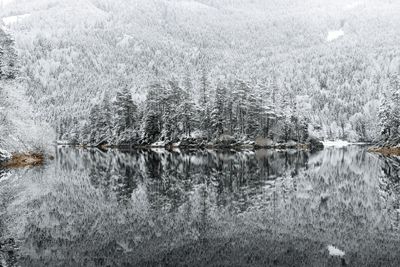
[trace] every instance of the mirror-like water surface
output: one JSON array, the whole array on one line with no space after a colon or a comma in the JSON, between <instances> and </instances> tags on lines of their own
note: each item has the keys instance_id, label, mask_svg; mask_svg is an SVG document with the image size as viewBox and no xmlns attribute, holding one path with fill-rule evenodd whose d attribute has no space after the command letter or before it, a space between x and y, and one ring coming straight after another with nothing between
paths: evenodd
<instances>
[{"instance_id":1,"label":"mirror-like water surface","mask_svg":"<svg viewBox=\"0 0 400 267\"><path fill-rule=\"evenodd\" d=\"M400 159L386 158L368 153L363 147L329 148L313 155L303 152L281 152L262 150L254 152L180 151L136 151L124 152L58 148L56 159L45 167L18 171L0 171L0 232L1 238L0 255L1 265L42 266L207 266L335 266L339 265L362 266L400 266ZM330 256L327 248L331 244L345 253L344 257Z\"/></svg>"}]
</instances>

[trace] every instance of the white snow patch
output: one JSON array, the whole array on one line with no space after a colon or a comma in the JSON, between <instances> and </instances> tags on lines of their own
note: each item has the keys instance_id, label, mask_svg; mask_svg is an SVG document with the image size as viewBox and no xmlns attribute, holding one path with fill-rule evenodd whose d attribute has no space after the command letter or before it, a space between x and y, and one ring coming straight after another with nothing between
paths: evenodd
<instances>
[{"instance_id":1,"label":"white snow patch","mask_svg":"<svg viewBox=\"0 0 400 267\"><path fill-rule=\"evenodd\" d=\"M328 245L327 249L328 249L330 255L333 256L343 257L345 254L345 252L331 245Z\"/></svg>"},{"instance_id":2,"label":"white snow patch","mask_svg":"<svg viewBox=\"0 0 400 267\"><path fill-rule=\"evenodd\" d=\"M117 46L122 47L128 47L130 43L130 42L133 38L132 36L125 34L124 35L121 39L117 44Z\"/></svg>"},{"instance_id":3,"label":"white snow patch","mask_svg":"<svg viewBox=\"0 0 400 267\"><path fill-rule=\"evenodd\" d=\"M333 41L343 36L344 36L345 33L344 32L341 28L340 30L334 31L329 31L326 40L329 42Z\"/></svg>"},{"instance_id":4,"label":"white snow patch","mask_svg":"<svg viewBox=\"0 0 400 267\"><path fill-rule=\"evenodd\" d=\"M4 7L10 4L15 2L15 0L0 0L0 7L2 7L3 6ZM1 5L2 3L2 6Z\"/></svg>"},{"instance_id":5,"label":"white snow patch","mask_svg":"<svg viewBox=\"0 0 400 267\"><path fill-rule=\"evenodd\" d=\"M13 24L17 23L30 16L32 15L30 14L25 14L23 15L11 16L3 18L3 23L7 26L9 26Z\"/></svg>"},{"instance_id":6,"label":"white snow patch","mask_svg":"<svg viewBox=\"0 0 400 267\"><path fill-rule=\"evenodd\" d=\"M334 141L324 141L322 142L325 148L326 147L339 147L337 148L348 146L352 144L348 142L343 140L336 140Z\"/></svg>"},{"instance_id":7,"label":"white snow patch","mask_svg":"<svg viewBox=\"0 0 400 267\"><path fill-rule=\"evenodd\" d=\"M361 2L353 2L355 3L351 3L344 6L344 10L352 10L358 8L361 4Z\"/></svg>"},{"instance_id":8,"label":"white snow patch","mask_svg":"<svg viewBox=\"0 0 400 267\"><path fill-rule=\"evenodd\" d=\"M152 143L150 146L150 147L155 148L162 148L166 146L166 143L162 141L157 141L159 142Z\"/></svg>"},{"instance_id":9,"label":"white snow patch","mask_svg":"<svg viewBox=\"0 0 400 267\"><path fill-rule=\"evenodd\" d=\"M0 182L2 182L8 180L12 177L12 173L10 172L6 172L4 173L0 173Z\"/></svg>"},{"instance_id":10,"label":"white snow patch","mask_svg":"<svg viewBox=\"0 0 400 267\"><path fill-rule=\"evenodd\" d=\"M3 158L0 158L0 160L6 160L10 158L11 158L11 154L7 151L0 148L0 156Z\"/></svg>"},{"instance_id":11,"label":"white snow patch","mask_svg":"<svg viewBox=\"0 0 400 267\"><path fill-rule=\"evenodd\" d=\"M70 144L70 142L66 140L57 140L56 143L58 146L66 146Z\"/></svg>"}]
</instances>

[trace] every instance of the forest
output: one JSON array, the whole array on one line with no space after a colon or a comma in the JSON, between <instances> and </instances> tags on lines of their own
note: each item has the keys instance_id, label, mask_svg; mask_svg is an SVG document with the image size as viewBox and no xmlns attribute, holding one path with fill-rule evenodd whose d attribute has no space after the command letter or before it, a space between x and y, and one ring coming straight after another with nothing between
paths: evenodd
<instances>
[{"instance_id":1,"label":"forest","mask_svg":"<svg viewBox=\"0 0 400 267\"><path fill-rule=\"evenodd\" d=\"M10 134L12 126L11 119L7 114L7 110L10 105L8 96L3 87L3 81L8 80L14 79L17 75L16 56L17 58L16 52L14 48L14 44L13 40L10 35L6 34L0 28L0 150L5 144L5 139Z\"/></svg>"},{"instance_id":2,"label":"forest","mask_svg":"<svg viewBox=\"0 0 400 267\"><path fill-rule=\"evenodd\" d=\"M285 1L285 15L274 1L136 1L80 0L58 1L44 0L34 4L27 1L19 1L4 8L0 13L3 18L4 28L14 36L20 69L18 80L15 84L24 95L24 100L34 113L31 119L42 124L38 131L54 132L54 142L90 145L105 143L116 145L127 144L177 143L189 140L255 142L258 137L273 143L304 142L310 137L322 140L345 140L355 142L395 142L399 124L397 112L400 54L397 45L399 37L384 30L400 23L395 11L399 4L388 1L378 5L373 1L366 1L364 7L348 8L343 0L329 4L329 9L321 11L317 0L304 5L299 1ZM331 40L325 36L333 29L339 29L343 36ZM374 20L375 15L382 15L386 20ZM304 14L314 17L306 21ZM10 18L18 18L12 24Z\"/></svg>"},{"instance_id":3,"label":"forest","mask_svg":"<svg viewBox=\"0 0 400 267\"><path fill-rule=\"evenodd\" d=\"M195 102L191 93L191 82L188 77L181 87L178 81L170 80L151 84L147 89L146 99L141 103L135 104L127 87L121 88L111 102L109 94L105 93L100 103L93 106L90 112L90 120L80 128L78 121L72 122L72 129L82 129L68 135L68 129L63 128L63 125L71 125L70 122L65 122L56 130L59 135L59 140L71 140L79 144L98 144L104 142L108 144L151 144L158 141L177 142L194 137L210 140L223 138L227 139L235 137L236 139L254 140L258 137L266 137L284 142L291 140L298 142L305 142L308 138L308 121L306 117L298 115L297 110L302 103L289 102L288 96L278 94L276 86L267 87L263 84L254 85L260 88L256 91L253 86L241 80L230 81L226 84L222 82L209 95L210 91L206 75L204 72L199 102Z\"/></svg>"}]
</instances>

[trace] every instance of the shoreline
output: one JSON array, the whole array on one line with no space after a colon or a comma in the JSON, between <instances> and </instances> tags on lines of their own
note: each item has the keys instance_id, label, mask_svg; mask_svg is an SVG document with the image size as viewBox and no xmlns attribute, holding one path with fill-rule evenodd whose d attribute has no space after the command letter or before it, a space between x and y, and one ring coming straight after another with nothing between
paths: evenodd
<instances>
[{"instance_id":1,"label":"shoreline","mask_svg":"<svg viewBox=\"0 0 400 267\"><path fill-rule=\"evenodd\" d=\"M208 150L206 149L215 150L235 150L239 151L244 150L259 150L263 149L282 150L290 150L313 151L319 151L324 148L322 144L317 147L313 146L309 144L302 144L297 144L288 145L284 144L280 144L265 146L261 146L245 144L237 145L191 145L187 146L175 145L115 145L105 145L97 146L99 145L76 144L57 144L57 146L62 147L92 148L96 148L101 150L114 149L155 149L178 150L180 149L185 150Z\"/></svg>"},{"instance_id":2,"label":"shoreline","mask_svg":"<svg viewBox=\"0 0 400 267\"><path fill-rule=\"evenodd\" d=\"M1 168L14 169L39 166L43 165L45 161L45 156L43 153L33 152L27 152L23 153L12 153L10 157L2 162L0 162L0 166Z\"/></svg>"},{"instance_id":3,"label":"shoreline","mask_svg":"<svg viewBox=\"0 0 400 267\"><path fill-rule=\"evenodd\" d=\"M396 146L373 146L368 148L368 152L379 154L380 154L384 156L400 156L400 146L398 145Z\"/></svg>"}]
</instances>

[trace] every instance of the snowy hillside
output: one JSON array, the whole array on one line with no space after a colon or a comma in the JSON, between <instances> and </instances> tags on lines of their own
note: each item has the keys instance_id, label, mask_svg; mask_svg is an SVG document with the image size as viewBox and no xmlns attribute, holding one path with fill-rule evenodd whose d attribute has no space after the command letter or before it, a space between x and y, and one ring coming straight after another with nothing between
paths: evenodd
<instances>
[{"instance_id":1,"label":"snowy hillside","mask_svg":"<svg viewBox=\"0 0 400 267\"><path fill-rule=\"evenodd\" d=\"M203 85L202 78L205 73L208 86L205 92L212 104L217 85L221 83L228 87L237 80L244 80L250 88L265 97L276 86L278 106L287 105L281 101L286 93L293 99L301 99L296 108L307 107L316 112L303 111L302 117L310 122L310 132L322 138L356 141L371 140L378 136L378 101L387 82L387 66L397 64L400 55L395 45L400 41L400 20L397 15L400 8L400 3L392 1L298 1L249 0L233 1L156 0L152 1L138 0L71 0L65 1L49 0L21 1L4 5L0 13L7 28L14 36L17 48L20 53L21 72L27 82L27 92L39 114L54 126L68 129L63 139L82 131L82 127L90 121L89 114L96 104L100 104L105 92L113 99L122 86L127 86L140 110L144 108L144 100L150 86L155 83L167 84L169 80L175 80L181 88L187 81L191 84L189 90L195 104L199 106Z\"/></svg>"}]
</instances>

